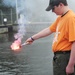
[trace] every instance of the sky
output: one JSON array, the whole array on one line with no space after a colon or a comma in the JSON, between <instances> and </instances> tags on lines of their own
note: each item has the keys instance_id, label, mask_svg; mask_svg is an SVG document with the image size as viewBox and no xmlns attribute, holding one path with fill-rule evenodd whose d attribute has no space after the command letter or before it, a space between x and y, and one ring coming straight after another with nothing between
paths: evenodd
<instances>
[{"instance_id":1,"label":"sky","mask_svg":"<svg viewBox=\"0 0 75 75\"><path fill-rule=\"evenodd\" d=\"M16 7L17 11L16 9L18 15L20 15L18 18L18 25L19 23L18 29L18 33L16 34L17 38L20 38L18 37L23 38L24 34L25 36L26 30L25 31L26 27L26 22L51 22L52 24L53 20L54 22L57 17L56 14L52 13L52 11L47 12L49 11L45 11L49 4L49 0L2 0L4 5L5 6L9 6L7 7L13 6L11 7ZM69 7L74 11L75 11L75 0L67 0L68 2Z\"/></svg>"},{"instance_id":2,"label":"sky","mask_svg":"<svg viewBox=\"0 0 75 75\"><path fill-rule=\"evenodd\" d=\"M34 22L36 21L39 22L37 21L41 22L42 21L47 22L54 21L55 20L57 16L53 13L50 11L48 12L44 10L47 8L47 7L49 3L49 0L7 0L3 0L4 5L9 6L10 6L14 7L16 3L15 2L17 1L17 5L18 9L17 7L18 13L19 14L23 14L26 18L28 21L33 21ZM74 5L75 1L75 0L67 0L69 6L74 12L75 10L75 3Z\"/></svg>"}]
</instances>

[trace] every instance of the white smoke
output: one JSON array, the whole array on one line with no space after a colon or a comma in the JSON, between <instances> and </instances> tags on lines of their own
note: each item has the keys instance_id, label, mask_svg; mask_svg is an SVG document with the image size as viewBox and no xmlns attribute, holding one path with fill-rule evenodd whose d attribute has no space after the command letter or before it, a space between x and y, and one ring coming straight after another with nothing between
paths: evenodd
<instances>
[{"instance_id":1,"label":"white smoke","mask_svg":"<svg viewBox=\"0 0 75 75\"><path fill-rule=\"evenodd\" d=\"M20 14L20 18L18 20L18 33L14 35L15 39L19 39L18 38L22 39L26 32L26 28L25 24L26 26L26 21L24 15L22 14Z\"/></svg>"},{"instance_id":2,"label":"white smoke","mask_svg":"<svg viewBox=\"0 0 75 75\"><path fill-rule=\"evenodd\" d=\"M2 4L3 2L4 6L6 6L11 7L9 6L14 7L16 5L15 0L2 0Z\"/></svg>"},{"instance_id":3,"label":"white smoke","mask_svg":"<svg viewBox=\"0 0 75 75\"><path fill-rule=\"evenodd\" d=\"M15 6L16 5L16 1L17 1L18 8L16 9L18 9L18 13L20 13L20 12L24 14L27 19L28 20L33 22L38 21L38 22L43 21L49 22L50 21L54 21L56 19L56 15L51 12L52 11L49 12L45 11L45 10L49 4L49 0L6 0L2 0L5 5L10 6ZM67 0L70 8L74 10L75 12L75 7L74 9L75 3L74 5L75 1L75 0Z\"/></svg>"},{"instance_id":4,"label":"white smoke","mask_svg":"<svg viewBox=\"0 0 75 75\"><path fill-rule=\"evenodd\" d=\"M25 15L27 14L25 14L25 10L24 6L25 8L24 4L25 6L24 1L26 0L20 0L18 4L18 0L16 1L17 3L16 10L18 11L16 11L19 17L18 20L18 32L15 36L14 34L15 39L19 39L18 38L22 39L26 32L26 20L27 22L26 18L27 19Z\"/></svg>"},{"instance_id":5,"label":"white smoke","mask_svg":"<svg viewBox=\"0 0 75 75\"><path fill-rule=\"evenodd\" d=\"M26 31L25 30L25 23L29 21L30 22L42 22L40 21L45 22L53 22L56 18L57 16L53 13L51 12L53 11L48 12L44 10L48 7L49 3L49 0L7 0L3 0L3 3L8 6L14 6L12 7L16 6L16 3L17 5L17 14L21 16L18 18L20 20L18 21L22 23L19 23L18 27L19 25L19 28L18 33L23 37L24 36ZM74 9L75 4L74 6L75 0L67 0L70 8L74 10L75 12L75 7ZM17 1L17 3L15 2Z\"/></svg>"},{"instance_id":6,"label":"white smoke","mask_svg":"<svg viewBox=\"0 0 75 75\"><path fill-rule=\"evenodd\" d=\"M67 0L69 6L75 13L75 0Z\"/></svg>"}]
</instances>

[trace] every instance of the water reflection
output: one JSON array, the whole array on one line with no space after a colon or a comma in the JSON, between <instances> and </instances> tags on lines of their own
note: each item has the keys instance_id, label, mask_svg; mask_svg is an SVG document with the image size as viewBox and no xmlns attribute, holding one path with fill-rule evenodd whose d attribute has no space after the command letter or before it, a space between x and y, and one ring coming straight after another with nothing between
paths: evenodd
<instances>
[{"instance_id":1,"label":"water reflection","mask_svg":"<svg viewBox=\"0 0 75 75\"><path fill-rule=\"evenodd\" d=\"M14 33L9 33L11 34L6 33L4 34L0 34L0 75L47 75L45 74L50 75L52 75L52 53L50 53L50 46L48 41L46 42L47 41L43 41L43 42L39 40L35 42L30 46L25 46L23 47L21 52L13 52L10 48L11 43L15 40L14 39L13 37ZM40 47L39 45L40 43ZM25 42L25 39L24 40Z\"/></svg>"}]
</instances>

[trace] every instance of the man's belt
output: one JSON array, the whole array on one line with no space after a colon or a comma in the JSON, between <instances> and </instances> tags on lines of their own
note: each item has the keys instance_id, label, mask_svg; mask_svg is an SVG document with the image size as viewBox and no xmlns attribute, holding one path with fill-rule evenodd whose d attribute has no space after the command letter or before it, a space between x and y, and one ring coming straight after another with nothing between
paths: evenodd
<instances>
[{"instance_id":1,"label":"man's belt","mask_svg":"<svg viewBox=\"0 0 75 75\"><path fill-rule=\"evenodd\" d=\"M58 51L53 53L56 55L57 54L66 54L72 52L70 51Z\"/></svg>"}]
</instances>

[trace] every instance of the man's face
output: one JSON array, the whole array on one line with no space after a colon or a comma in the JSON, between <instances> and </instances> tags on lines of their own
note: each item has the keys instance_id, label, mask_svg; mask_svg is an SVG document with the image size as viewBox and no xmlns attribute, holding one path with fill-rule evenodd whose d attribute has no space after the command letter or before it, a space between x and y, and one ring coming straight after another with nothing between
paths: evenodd
<instances>
[{"instance_id":1,"label":"man's face","mask_svg":"<svg viewBox=\"0 0 75 75\"><path fill-rule=\"evenodd\" d=\"M58 6L54 6L52 9L52 13L53 12L57 15L62 15L62 6L59 4Z\"/></svg>"}]
</instances>

